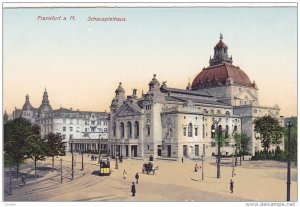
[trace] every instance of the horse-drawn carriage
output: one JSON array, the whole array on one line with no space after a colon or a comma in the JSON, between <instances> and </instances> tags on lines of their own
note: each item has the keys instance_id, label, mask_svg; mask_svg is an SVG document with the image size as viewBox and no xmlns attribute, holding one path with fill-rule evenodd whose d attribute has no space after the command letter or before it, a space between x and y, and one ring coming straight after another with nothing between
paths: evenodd
<instances>
[{"instance_id":1,"label":"horse-drawn carriage","mask_svg":"<svg viewBox=\"0 0 300 207\"><path fill-rule=\"evenodd\" d=\"M157 167L154 167L152 163L150 162L147 163L144 163L142 169L142 173L145 173L150 174L152 171L153 176L155 173L155 171L159 169L158 165Z\"/></svg>"}]
</instances>

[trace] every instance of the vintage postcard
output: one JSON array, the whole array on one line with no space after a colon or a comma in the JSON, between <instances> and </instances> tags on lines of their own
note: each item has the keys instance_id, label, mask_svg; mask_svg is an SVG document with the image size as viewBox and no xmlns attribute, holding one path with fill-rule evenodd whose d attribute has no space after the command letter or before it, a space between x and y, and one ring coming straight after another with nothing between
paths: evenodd
<instances>
[{"instance_id":1,"label":"vintage postcard","mask_svg":"<svg viewBox=\"0 0 300 207\"><path fill-rule=\"evenodd\" d=\"M21 202L51 202L84 202L88 205L105 205L94 202L123 202L127 205L148 202L194 202L188 205L199 206L201 201L208 205L216 205L225 202L237 207L242 202L247 206L294 206L298 203L297 156L297 17L298 3L89 3L73 3L2 3L3 76L3 203L14 206Z\"/></svg>"}]
</instances>

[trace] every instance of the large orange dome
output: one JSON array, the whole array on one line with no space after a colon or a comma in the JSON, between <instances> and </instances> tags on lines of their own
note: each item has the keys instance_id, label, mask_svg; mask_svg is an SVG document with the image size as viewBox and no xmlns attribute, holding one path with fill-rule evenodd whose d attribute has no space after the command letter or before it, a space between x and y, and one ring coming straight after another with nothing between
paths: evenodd
<instances>
[{"instance_id":1,"label":"large orange dome","mask_svg":"<svg viewBox=\"0 0 300 207\"><path fill-rule=\"evenodd\" d=\"M225 85L236 85L250 87L255 87L251 82L247 74L238 67L228 64L225 63L221 65L212 66L203 69L195 78L192 83L192 90L198 90L196 89L206 88Z\"/></svg>"},{"instance_id":2,"label":"large orange dome","mask_svg":"<svg viewBox=\"0 0 300 207\"><path fill-rule=\"evenodd\" d=\"M209 60L210 65L208 68L204 68L195 78L192 83L191 90L196 90L200 89L226 85L236 85L256 88L255 83L252 84L247 74L238 67L233 65L232 57L228 57L228 52L227 54L228 49L227 45L222 41L223 37L221 33L219 41L214 48L214 57Z\"/></svg>"}]
</instances>

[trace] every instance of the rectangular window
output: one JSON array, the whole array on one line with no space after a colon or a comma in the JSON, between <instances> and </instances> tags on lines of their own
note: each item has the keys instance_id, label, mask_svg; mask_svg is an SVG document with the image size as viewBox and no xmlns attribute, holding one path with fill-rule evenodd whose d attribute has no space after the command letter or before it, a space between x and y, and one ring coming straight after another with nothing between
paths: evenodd
<instances>
[{"instance_id":1,"label":"rectangular window","mask_svg":"<svg viewBox=\"0 0 300 207\"><path fill-rule=\"evenodd\" d=\"M107 133L107 128L104 128L104 133Z\"/></svg>"},{"instance_id":2,"label":"rectangular window","mask_svg":"<svg viewBox=\"0 0 300 207\"><path fill-rule=\"evenodd\" d=\"M73 120L71 118L70 123L71 124L73 124Z\"/></svg>"},{"instance_id":3,"label":"rectangular window","mask_svg":"<svg viewBox=\"0 0 300 207\"><path fill-rule=\"evenodd\" d=\"M198 136L198 128L195 128L195 136Z\"/></svg>"},{"instance_id":4,"label":"rectangular window","mask_svg":"<svg viewBox=\"0 0 300 207\"><path fill-rule=\"evenodd\" d=\"M73 131L73 127L70 127L70 131L72 132Z\"/></svg>"},{"instance_id":5,"label":"rectangular window","mask_svg":"<svg viewBox=\"0 0 300 207\"><path fill-rule=\"evenodd\" d=\"M195 145L195 156L199 156L199 145Z\"/></svg>"},{"instance_id":6,"label":"rectangular window","mask_svg":"<svg viewBox=\"0 0 300 207\"><path fill-rule=\"evenodd\" d=\"M151 149L150 148L149 144L148 146L147 144L147 150Z\"/></svg>"},{"instance_id":7,"label":"rectangular window","mask_svg":"<svg viewBox=\"0 0 300 207\"><path fill-rule=\"evenodd\" d=\"M76 132L80 132L79 129L79 127L76 127Z\"/></svg>"},{"instance_id":8,"label":"rectangular window","mask_svg":"<svg viewBox=\"0 0 300 207\"><path fill-rule=\"evenodd\" d=\"M91 132L94 132L95 130L95 128L91 128Z\"/></svg>"},{"instance_id":9,"label":"rectangular window","mask_svg":"<svg viewBox=\"0 0 300 207\"><path fill-rule=\"evenodd\" d=\"M101 125L101 121L98 120L97 123L97 125Z\"/></svg>"},{"instance_id":10,"label":"rectangular window","mask_svg":"<svg viewBox=\"0 0 300 207\"><path fill-rule=\"evenodd\" d=\"M88 130L88 128L85 128L85 132L89 131Z\"/></svg>"},{"instance_id":11,"label":"rectangular window","mask_svg":"<svg viewBox=\"0 0 300 207\"><path fill-rule=\"evenodd\" d=\"M63 131L66 131L66 127L63 127Z\"/></svg>"},{"instance_id":12,"label":"rectangular window","mask_svg":"<svg viewBox=\"0 0 300 207\"><path fill-rule=\"evenodd\" d=\"M95 123L95 121L91 121L91 125L94 125Z\"/></svg>"},{"instance_id":13,"label":"rectangular window","mask_svg":"<svg viewBox=\"0 0 300 207\"><path fill-rule=\"evenodd\" d=\"M70 134L69 137L71 140L73 138L73 134Z\"/></svg>"},{"instance_id":14,"label":"rectangular window","mask_svg":"<svg viewBox=\"0 0 300 207\"><path fill-rule=\"evenodd\" d=\"M183 136L186 136L186 127L184 127L183 130Z\"/></svg>"}]
</instances>

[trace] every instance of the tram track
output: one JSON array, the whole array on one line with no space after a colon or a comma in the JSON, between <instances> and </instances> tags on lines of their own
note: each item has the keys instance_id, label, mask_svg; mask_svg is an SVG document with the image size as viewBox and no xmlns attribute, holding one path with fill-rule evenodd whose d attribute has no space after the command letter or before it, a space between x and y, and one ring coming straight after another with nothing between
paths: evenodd
<instances>
[{"instance_id":1,"label":"tram track","mask_svg":"<svg viewBox=\"0 0 300 207\"><path fill-rule=\"evenodd\" d=\"M63 183L60 183L60 174L55 175L43 180L37 181L35 182L15 190L14 194L6 198L6 200L19 201L30 201L34 196L34 201L40 201L47 200L63 193L68 193L80 190L81 189L85 189L94 185L102 182L108 178L102 177L99 179L91 179L92 173L95 169L95 165L91 164L86 164L85 167L86 167L84 171L81 171L77 169L75 171L74 180L71 179L72 171L69 167L63 167Z\"/></svg>"}]
</instances>

